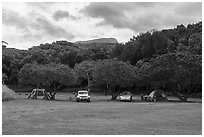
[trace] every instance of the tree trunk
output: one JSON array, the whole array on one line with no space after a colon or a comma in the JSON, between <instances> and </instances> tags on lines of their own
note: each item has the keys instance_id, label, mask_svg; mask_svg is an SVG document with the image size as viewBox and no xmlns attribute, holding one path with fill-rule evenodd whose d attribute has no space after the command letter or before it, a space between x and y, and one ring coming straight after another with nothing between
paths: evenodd
<instances>
[{"instance_id":1,"label":"tree trunk","mask_svg":"<svg viewBox=\"0 0 204 137\"><path fill-rule=\"evenodd\" d=\"M187 102L186 98L185 100L184 97L183 97L176 91L180 91L180 85L177 83L178 84L174 83L175 84L171 83L172 91L173 94L182 102Z\"/></svg>"},{"instance_id":2,"label":"tree trunk","mask_svg":"<svg viewBox=\"0 0 204 137\"><path fill-rule=\"evenodd\" d=\"M49 98L47 91L46 92L45 90L43 99L48 100Z\"/></svg>"},{"instance_id":3,"label":"tree trunk","mask_svg":"<svg viewBox=\"0 0 204 137\"><path fill-rule=\"evenodd\" d=\"M55 95L56 95L56 85L54 84L54 87L52 91L50 91L50 96L49 97L50 100L55 100ZM59 89L57 88L57 89ZM52 92L53 91L53 92Z\"/></svg>"},{"instance_id":4,"label":"tree trunk","mask_svg":"<svg viewBox=\"0 0 204 137\"><path fill-rule=\"evenodd\" d=\"M106 89L104 93L105 93L105 97L106 95L107 97L108 93L111 93L111 89L110 89L108 84L106 84L107 91Z\"/></svg>"},{"instance_id":5,"label":"tree trunk","mask_svg":"<svg viewBox=\"0 0 204 137\"><path fill-rule=\"evenodd\" d=\"M179 94L173 90L172 93L178 98L180 98L178 99L182 102L187 102L187 99L184 98Z\"/></svg>"},{"instance_id":6,"label":"tree trunk","mask_svg":"<svg viewBox=\"0 0 204 137\"><path fill-rule=\"evenodd\" d=\"M51 91L50 93L50 100L55 100L55 94L57 93L53 93L53 95Z\"/></svg>"},{"instance_id":7,"label":"tree trunk","mask_svg":"<svg viewBox=\"0 0 204 137\"><path fill-rule=\"evenodd\" d=\"M114 86L111 93L112 93L111 101L112 100L116 100L116 99L119 94L122 87L120 85L118 91L116 93L115 88L115 86Z\"/></svg>"},{"instance_id":8,"label":"tree trunk","mask_svg":"<svg viewBox=\"0 0 204 137\"><path fill-rule=\"evenodd\" d=\"M191 87L185 95L184 98L187 102L187 100L189 96L192 92L193 89Z\"/></svg>"},{"instance_id":9,"label":"tree trunk","mask_svg":"<svg viewBox=\"0 0 204 137\"><path fill-rule=\"evenodd\" d=\"M88 83L87 90L89 94L90 91L90 80L88 72L87 74L88 79Z\"/></svg>"},{"instance_id":10,"label":"tree trunk","mask_svg":"<svg viewBox=\"0 0 204 137\"><path fill-rule=\"evenodd\" d=\"M118 95L119 94L113 93L112 94L111 100L116 100L116 99Z\"/></svg>"},{"instance_id":11,"label":"tree trunk","mask_svg":"<svg viewBox=\"0 0 204 137\"><path fill-rule=\"evenodd\" d=\"M92 85L90 75L90 73L87 73L88 84L87 89L88 93L90 93L90 89Z\"/></svg>"},{"instance_id":12,"label":"tree trunk","mask_svg":"<svg viewBox=\"0 0 204 137\"><path fill-rule=\"evenodd\" d=\"M51 96L51 100L55 100L55 93Z\"/></svg>"},{"instance_id":13,"label":"tree trunk","mask_svg":"<svg viewBox=\"0 0 204 137\"><path fill-rule=\"evenodd\" d=\"M120 93L122 86L119 86L119 88L118 93Z\"/></svg>"},{"instance_id":14,"label":"tree trunk","mask_svg":"<svg viewBox=\"0 0 204 137\"><path fill-rule=\"evenodd\" d=\"M181 102L187 102L187 100L189 96L192 92L193 88L192 90L192 86L191 86L189 87L188 88L188 92L183 96L182 97L179 93L175 92L177 90L173 90L173 94L180 99ZM179 84L178 87L179 92L181 90Z\"/></svg>"}]
</instances>

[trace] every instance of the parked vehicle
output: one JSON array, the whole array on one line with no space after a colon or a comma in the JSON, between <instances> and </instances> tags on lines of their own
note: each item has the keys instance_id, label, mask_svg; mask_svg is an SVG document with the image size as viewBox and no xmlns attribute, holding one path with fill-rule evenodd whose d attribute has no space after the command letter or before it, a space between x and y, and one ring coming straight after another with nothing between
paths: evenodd
<instances>
[{"instance_id":1,"label":"parked vehicle","mask_svg":"<svg viewBox=\"0 0 204 137\"><path fill-rule=\"evenodd\" d=\"M131 103L132 99L132 95L129 91L125 91L121 93L120 96L120 101L130 101Z\"/></svg>"},{"instance_id":2,"label":"parked vehicle","mask_svg":"<svg viewBox=\"0 0 204 137\"><path fill-rule=\"evenodd\" d=\"M74 96L76 96L76 100L77 102L81 101L85 101L90 102L90 97L88 93L89 92L85 90L82 90L78 91L76 95Z\"/></svg>"}]
</instances>

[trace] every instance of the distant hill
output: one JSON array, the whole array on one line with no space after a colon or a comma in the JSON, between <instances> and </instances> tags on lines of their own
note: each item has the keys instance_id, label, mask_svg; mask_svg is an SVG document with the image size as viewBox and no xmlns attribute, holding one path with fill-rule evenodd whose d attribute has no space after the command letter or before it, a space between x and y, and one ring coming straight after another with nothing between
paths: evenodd
<instances>
[{"instance_id":1,"label":"distant hill","mask_svg":"<svg viewBox=\"0 0 204 137\"><path fill-rule=\"evenodd\" d=\"M100 39L96 39L84 41L77 41L73 43L78 44L90 44L94 43L98 44L103 43L107 43L114 44L119 42L114 38L98 38Z\"/></svg>"}]
</instances>

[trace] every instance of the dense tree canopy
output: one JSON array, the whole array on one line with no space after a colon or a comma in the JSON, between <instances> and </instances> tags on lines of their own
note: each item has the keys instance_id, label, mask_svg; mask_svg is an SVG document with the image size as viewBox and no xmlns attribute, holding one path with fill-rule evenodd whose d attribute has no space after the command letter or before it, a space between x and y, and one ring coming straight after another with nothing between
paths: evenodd
<instances>
[{"instance_id":1,"label":"dense tree canopy","mask_svg":"<svg viewBox=\"0 0 204 137\"><path fill-rule=\"evenodd\" d=\"M65 65L55 64L39 65L35 63L36 64L27 64L20 70L19 75L19 80L20 84L27 85L31 85L36 87L39 88L39 87L44 88L49 92L52 98L53 100L55 95L59 90L59 89L65 86L75 85L77 79L74 71L67 66Z\"/></svg>"},{"instance_id":2,"label":"dense tree canopy","mask_svg":"<svg viewBox=\"0 0 204 137\"><path fill-rule=\"evenodd\" d=\"M137 66L141 67L138 67L139 77L141 81L146 82L148 81L149 85L155 88L166 89L170 89L168 90L172 92L182 101L186 101L189 95L193 92L198 92L201 90L202 84L201 85L202 77L202 73L201 56L199 55L190 54L185 52L180 52L176 53L171 53L159 56L150 60L148 64L143 62L138 62ZM179 94L181 93L186 94L183 99Z\"/></svg>"},{"instance_id":3,"label":"dense tree canopy","mask_svg":"<svg viewBox=\"0 0 204 137\"><path fill-rule=\"evenodd\" d=\"M131 64L134 65L140 60L143 59L150 59L156 57L156 56L165 54L169 51L171 52L175 52L178 50L183 51L187 51L191 50L194 54L195 53L201 54L202 36L202 22L200 22L196 24L189 24L187 28L183 25L178 25L177 28L173 29L157 31L156 30L152 30L145 33L140 33L137 37L133 36L129 41L124 44L119 44L114 48L112 52L112 56L118 58L119 60L126 61L130 61Z\"/></svg>"},{"instance_id":4,"label":"dense tree canopy","mask_svg":"<svg viewBox=\"0 0 204 137\"><path fill-rule=\"evenodd\" d=\"M81 64L76 64L74 69L78 78L78 81L80 85L84 85L83 82L84 84L84 80L87 86L88 90L89 91L92 84L93 74L94 68L96 64L96 61L91 60L87 60L80 63Z\"/></svg>"},{"instance_id":5,"label":"dense tree canopy","mask_svg":"<svg viewBox=\"0 0 204 137\"><path fill-rule=\"evenodd\" d=\"M95 83L100 84L104 84L108 87L110 92L112 95L112 99L116 99L117 95L120 94L121 91L119 90L123 87L132 86L134 81L135 75L134 67L131 65L121 61L119 61L116 59L108 59L104 60L99 60L95 66L93 73L93 79Z\"/></svg>"}]
</instances>

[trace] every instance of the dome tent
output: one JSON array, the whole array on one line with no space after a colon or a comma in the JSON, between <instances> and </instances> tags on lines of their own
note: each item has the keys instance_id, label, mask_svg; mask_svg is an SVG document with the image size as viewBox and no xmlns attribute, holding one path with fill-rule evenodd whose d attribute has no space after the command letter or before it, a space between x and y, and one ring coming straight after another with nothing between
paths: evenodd
<instances>
[{"instance_id":1,"label":"dome tent","mask_svg":"<svg viewBox=\"0 0 204 137\"><path fill-rule=\"evenodd\" d=\"M161 90L156 90L152 91L149 95L144 95L146 96L141 95L141 100L152 101L156 102L159 101L168 101L166 94Z\"/></svg>"},{"instance_id":2,"label":"dome tent","mask_svg":"<svg viewBox=\"0 0 204 137\"><path fill-rule=\"evenodd\" d=\"M161 90L156 90L152 91L149 95L149 97L151 97L153 99L155 99L155 101L161 101L166 100L167 102L168 99L165 93Z\"/></svg>"}]
</instances>

